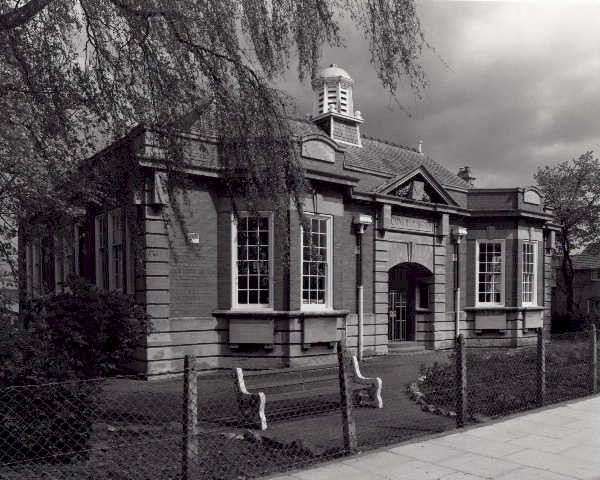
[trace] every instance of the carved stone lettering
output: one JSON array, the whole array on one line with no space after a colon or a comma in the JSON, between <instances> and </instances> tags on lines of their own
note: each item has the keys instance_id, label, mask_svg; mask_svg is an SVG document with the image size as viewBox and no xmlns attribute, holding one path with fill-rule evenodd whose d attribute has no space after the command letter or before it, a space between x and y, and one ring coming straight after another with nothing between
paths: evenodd
<instances>
[{"instance_id":1,"label":"carved stone lettering","mask_svg":"<svg viewBox=\"0 0 600 480\"><path fill-rule=\"evenodd\" d=\"M412 231L434 233L434 224L431 220L423 219L392 215L391 220L391 224L392 228L396 228L408 230Z\"/></svg>"},{"instance_id":2,"label":"carved stone lettering","mask_svg":"<svg viewBox=\"0 0 600 480\"><path fill-rule=\"evenodd\" d=\"M335 161L335 151L331 146L324 142L316 140L308 140L302 143L302 156L308 158L334 163Z\"/></svg>"}]
</instances>

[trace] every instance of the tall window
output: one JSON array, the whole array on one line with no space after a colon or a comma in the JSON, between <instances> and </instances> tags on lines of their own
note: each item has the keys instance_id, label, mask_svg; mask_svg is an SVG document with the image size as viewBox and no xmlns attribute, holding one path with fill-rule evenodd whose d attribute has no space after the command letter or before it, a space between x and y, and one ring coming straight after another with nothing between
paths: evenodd
<instances>
[{"instance_id":1,"label":"tall window","mask_svg":"<svg viewBox=\"0 0 600 480\"><path fill-rule=\"evenodd\" d=\"M499 305L503 303L503 242L499 241L480 241L478 244L478 258L477 265L478 269L477 292L477 299L479 304L492 304Z\"/></svg>"},{"instance_id":2,"label":"tall window","mask_svg":"<svg viewBox=\"0 0 600 480\"><path fill-rule=\"evenodd\" d=\"M120 208L110 213L109 217L110 221L110 251L109 260L110 264L109 269L109 288L112 290L123 290L124 279L123 276L124 252L123 232L123 213Z\"/></svg>"},{"instance_id":3,"label":"tall window","mask_svg":"<svg viewBox=\"0 0 600 480\"><path fill-rule=\"evenodd\" d=\"M522 303L533 305L536 301L536 259L535 248L536 244L531 242L524 242L522 252Z\"/></svg>"},{"instance_id":4,"label":"tall window","mask_svg":"<svg viewBox=\"0 0 600 480\"><path fill-rule=\"evenodd\" d=\"M302 305L306 308L331 308L331 217L310 215L308 228L303 228L302 237Z\"/></svg>"},{"instance_id":5,"label":"tall window","mask_svg":"<svg viewBox=\"0 0 600 480\"><path fill-rule=\"evenodd\" d=\"M125 291L129 293L135 293L133 252L131 244L131 233L127 225L125 213L121 207L95 216L95 255L96 283L97 287L104 289Z\"/></svg>"},{"instance_id":6,"label":"tall window","mask_svg":"<svg viewBox=\"0 0 600 480\"><path fill-rule=\"evenodd\" d=\"M234 257L233 294L233 305L238 307L261 308L268 308L272 306L272 255L271 248L272 240L271 236L272 226L271 216L243 216L234 221L233 250Z\"/></svg>"},{"instance_id":7,"label":"tall window","mask_svg":"<svg viewBox=\"0 0 600 480\"><path fill-rule=\"evenodd\" d=\"M417 287L416 292L418 300L417 299L417 304L420 309L429 309L429 285L424 283L419 283Z\"/></svg>"},{"instance_id":8,"label":"tall window","mask_svg":"<svg viewBox=\"0 0 600 480\"><path fill-rule=\"evenodd\" d=\"M100 214L95 217L94 226L95 224L95 259L96 281L96 287L103 289L109 289L108 278L108 254L107 256L108 229L107 214Z\"/></svg>"}]
</instances>

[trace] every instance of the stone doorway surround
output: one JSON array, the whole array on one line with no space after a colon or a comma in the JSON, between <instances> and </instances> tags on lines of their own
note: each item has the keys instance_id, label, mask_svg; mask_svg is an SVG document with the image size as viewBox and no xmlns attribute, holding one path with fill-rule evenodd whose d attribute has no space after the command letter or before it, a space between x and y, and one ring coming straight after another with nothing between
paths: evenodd
<instances>
[{"instance_id":1,"label":"stone doorway surround","mask_svg":"<svg viewBox=\"0 0 600 480\"><path fill-rule=\"evenodd\" d=\"M432 273L429 295L429 309L416 320L415 341L429 349L445 348L446 336L454 334L452 321L448 322L446 311L446 254L449 229L448 214L399 210L392 209L392 205L384 204L375 240L375 273L374 277L375 305L375 322L382 328L388 326L389 292L389 270L402 263L418 264ZM387 344L383 350L387 353Z\"/></svg>"}]
</instances>

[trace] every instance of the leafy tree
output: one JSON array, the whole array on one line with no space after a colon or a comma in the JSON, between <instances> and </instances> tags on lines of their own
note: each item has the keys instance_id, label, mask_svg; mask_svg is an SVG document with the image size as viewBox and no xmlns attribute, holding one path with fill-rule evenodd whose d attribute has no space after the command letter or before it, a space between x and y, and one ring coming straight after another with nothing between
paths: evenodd
<instances>
[{"instance_id":1,"label":"leafy tree","mask_svg":"<svg viewBox=\"0 0 600 480\"><path fill-rule=\"evenodd\" d=\"M572 250L582 248L600 239L600 162L594 156L592 151L587 151L578 158L563 162L557 165L538 168L535 178L544 195L547 206L553 209L555 217L560 226L560 230L558 242L558 250L560 257L560 274L566 298L567 315L571 315L576 312L577 306L574 297L574 274L572 258Z\"/></svg>"},{"instance_id":2,"label":"leafy tree","mask_svg":"<svg viewBox=\"0 0 600 480\"><path fill-rule=\"evenodd\" d=\"M122 136L137 123L155 130L168 149L173 172L182 150L175 140L176 133L190 113L211 110L210 123L222 144L223 180L231 197L241 197L251 204L258 199L270 199L275 209L288 209L290 196L297 201L306 186L288 119L290 101L271 84L295 62L299 79L314 76L324 45L342 46L341 26L349 20L361 29L370 46L371 60L384 87L393 95L403 80L418 94L425 85L424 73L418 61L421 50L426 45L412 0L0 0L0 198L0 233L14 232L13 217L44 211L67 211L75 190L81 198L96 198L102 186L74 177L74 166L102 144Z\"/></svg>"}]
</instances>

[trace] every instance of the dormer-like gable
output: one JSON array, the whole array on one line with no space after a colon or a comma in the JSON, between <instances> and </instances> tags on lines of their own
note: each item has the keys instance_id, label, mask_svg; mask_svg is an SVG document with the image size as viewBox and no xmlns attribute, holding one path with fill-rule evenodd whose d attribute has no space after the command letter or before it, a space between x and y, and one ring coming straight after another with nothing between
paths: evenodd
<instances>
[{"instance_id":1,"label":"dormer-like gable","mask_svg":"<svg viewBox=\"0 0 600 480\"><path fill-rule=\"evenodd\" d=\"M442 204L449 205L457 205L456 203L446 191L424 167L421 166L408 173L394 178L393 180L379 187L376 191L378 193L395 196L421 202Z\"/></svg>"},{"instance_id":2,"label":"dormer-like gable","mask_svg":"<svg viewBox=\"0 0 600 480\"><path fill-rule=\"evenodd\" d=\"M302 157L313 160L316 160L329 163L335 163L335 157L336 151L340 152L342 151L336 143L328 137L323 135L310 134L301 138L301 153Z\"/></svg>"}]
</instances>

